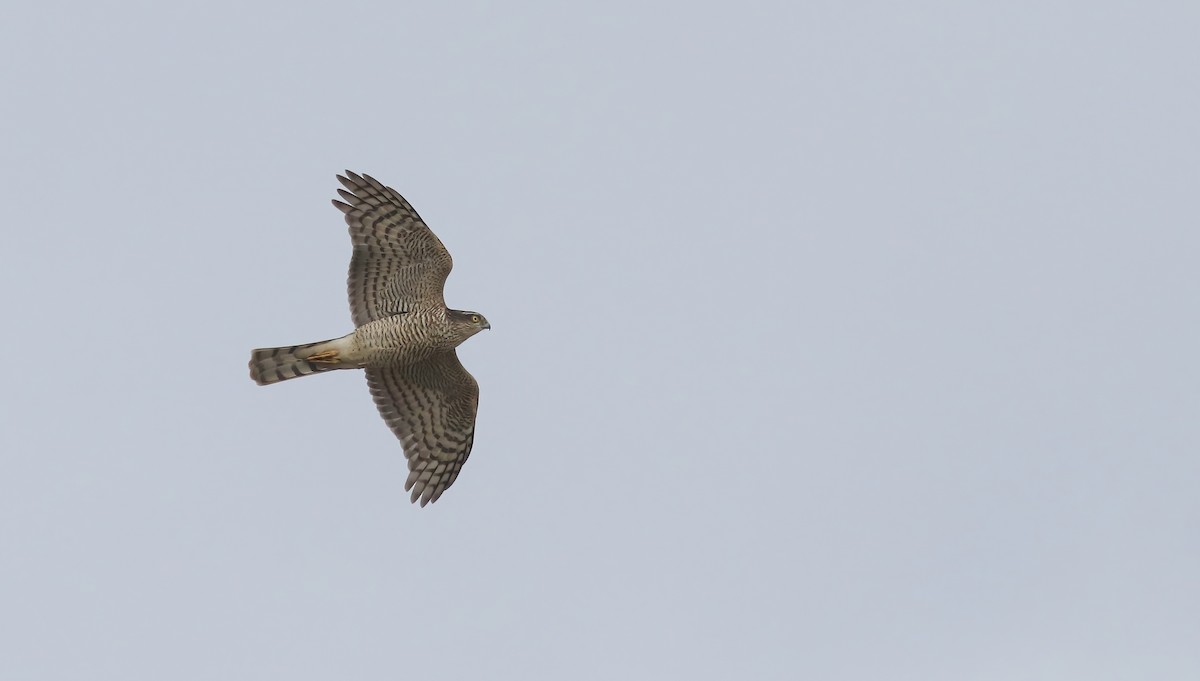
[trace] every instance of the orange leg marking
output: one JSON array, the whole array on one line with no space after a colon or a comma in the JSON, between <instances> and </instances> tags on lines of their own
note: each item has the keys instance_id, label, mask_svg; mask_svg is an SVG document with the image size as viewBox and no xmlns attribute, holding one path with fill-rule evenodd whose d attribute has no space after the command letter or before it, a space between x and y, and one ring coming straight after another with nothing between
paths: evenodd
<instances>
[{"instance_id":1,"label":"orange leg marking","mask_svg":"<svg viewBox=\"0 0 1200 681\"><path fill-rule=\"evenodd\" d=\"M305 357L307 361L321 363L338 363L338 352L335 350L328 350Z\"/></svg>"}]
</instances>

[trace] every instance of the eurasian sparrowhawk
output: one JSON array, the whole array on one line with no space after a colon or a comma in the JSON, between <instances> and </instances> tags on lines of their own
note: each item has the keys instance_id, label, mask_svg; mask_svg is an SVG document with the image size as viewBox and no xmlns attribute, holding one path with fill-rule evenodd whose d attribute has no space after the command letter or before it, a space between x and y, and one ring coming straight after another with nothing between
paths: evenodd
<instances>
[{"instance_id":1,"label":"eurasian sparrowhawk","mask_svg":"<svg viewBox=\"0 0 1200 681\"><path fill-rule=\"evenodd\" d=\"M346 189L337 189L343 201L332 202L345 215L353 248L348 280L349 297L355 331L341 338L304 345L253 350L249 366L252 379L261 386L334 369L365 369L368 385L381 416L401 442L410 472L404 487L421 506L438 499L455 480L472 449L479 392L477 383L460 362L454 348L490 325L480 313L448 309L443 299L443 285L452 267L451 255L402 195L369 176L348 171L337 178Z\"/></svg>"}]
</instances>

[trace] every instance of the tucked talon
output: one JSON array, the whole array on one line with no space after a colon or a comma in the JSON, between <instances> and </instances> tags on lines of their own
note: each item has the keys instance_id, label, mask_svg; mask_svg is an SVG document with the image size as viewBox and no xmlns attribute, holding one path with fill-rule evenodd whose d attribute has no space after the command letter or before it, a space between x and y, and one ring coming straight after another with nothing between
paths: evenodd
<instances>
[{"instance_id":1,"label":"tucked talon","mask_svg":"<svg viewBox=\"0 0 1200 681\"><path fill-rule=\"evenodd\" d=\"M310 362L329 363L338 363L338 350L327 350L309 356L305 359Z\"/></svg>"}]
</instances>

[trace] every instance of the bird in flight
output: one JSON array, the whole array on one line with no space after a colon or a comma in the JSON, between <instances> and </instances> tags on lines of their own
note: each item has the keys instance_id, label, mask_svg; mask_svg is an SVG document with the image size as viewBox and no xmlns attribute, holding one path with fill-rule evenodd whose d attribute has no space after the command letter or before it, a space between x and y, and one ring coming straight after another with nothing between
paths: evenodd
<instances>
[{"instance_id":1,"label":"bird in flight","mask_svg":"<svg viewBox=\"0 0 1200 681\"><path fill-rule=\"evenodd\" d=\"M453 484L472 450L479 393L478 384L457 358L456 347L491 324L478 312L448 309L442 292L453 261L448 251L402 195L369 176L348 171L337 178L344 187L332 204L345 215L353 248L347 286L355 331L340 338L297 346L253 349L249 365L251 378L261 386L336 369L364 369L371 394L381 415L401 443L410 469L404 488L421 507L437 499Z\"/></svg>"}]
</instances>

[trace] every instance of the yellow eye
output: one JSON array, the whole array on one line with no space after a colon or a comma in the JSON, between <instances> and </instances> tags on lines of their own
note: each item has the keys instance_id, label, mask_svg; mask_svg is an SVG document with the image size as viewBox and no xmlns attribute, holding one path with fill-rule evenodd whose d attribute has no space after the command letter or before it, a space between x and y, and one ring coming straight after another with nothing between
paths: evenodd
<instances>
[{"instance_id":1,"label":"yellow eye","mask_svg":"<svg viewBox=\"0 0 1200 681\"><path fill-rule=\"evenodd\" d=\"M474 313L471 317L471 321L474 323L478 323L480 320L480 316Z\"/></svg>"}]
</instances>

